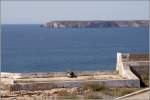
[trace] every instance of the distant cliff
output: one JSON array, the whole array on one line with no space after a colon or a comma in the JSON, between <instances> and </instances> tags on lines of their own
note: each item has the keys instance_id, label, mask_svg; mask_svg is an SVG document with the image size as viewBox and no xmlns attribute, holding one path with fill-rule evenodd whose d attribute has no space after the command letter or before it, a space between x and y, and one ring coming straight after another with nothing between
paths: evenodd
<instances>
[{"instance_id":1,"label":"distant cliff","mask_svg":"<svg viewBox=\"0 0 150 100\"><path fill-rule=\"evenodd\" d=\"M148 27L149 25L149 21L147 20L134 20L132 21L54 21L46 22L48 23L41 25L49 28L105 28L120 27Z\"/></svg>"}]
</instances>

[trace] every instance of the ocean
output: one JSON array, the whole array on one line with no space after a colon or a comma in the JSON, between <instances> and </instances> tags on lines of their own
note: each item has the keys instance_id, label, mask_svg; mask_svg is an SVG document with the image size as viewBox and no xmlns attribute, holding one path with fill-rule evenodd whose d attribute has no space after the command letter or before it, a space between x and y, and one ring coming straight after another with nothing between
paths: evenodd
<instances>
[{"instance_id":1,"label":"ocean","mask_svg":"<svg viewBox=\"0 0 150 100\"><path fill-rule=\"evenodd\" d=\"M40 27L40 25L2 25L1 44L1 71L8 72L49 72L54 71L56 72L61 71L61 72L69 70L78 71L95 71L114 70L116 65L116 58L117 52L129 52L136 53L140 52L144 53L149 51L149 32L148 28L78 28L70 29L72 28L64 29L55 29L43 27Z\"/></svg>"}]
</instances>

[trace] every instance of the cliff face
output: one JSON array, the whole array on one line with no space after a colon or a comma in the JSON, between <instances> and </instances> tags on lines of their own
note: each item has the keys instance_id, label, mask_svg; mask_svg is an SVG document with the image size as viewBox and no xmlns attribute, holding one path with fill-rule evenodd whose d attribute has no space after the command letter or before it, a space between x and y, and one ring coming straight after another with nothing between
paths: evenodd
<instances>
[{"instance_id":1,"label":"cliff face","mask_svg":"<svg viewBox=\"0 0 150 100\"><path fill-rule=\"evenodd\" d=\"M104 28L119 27L148 27L149 25L149 21L147 20L136 20L132 21L55 21L47 22L44 26L48 27L49 28Z\"/></svg>"}]
</instances>

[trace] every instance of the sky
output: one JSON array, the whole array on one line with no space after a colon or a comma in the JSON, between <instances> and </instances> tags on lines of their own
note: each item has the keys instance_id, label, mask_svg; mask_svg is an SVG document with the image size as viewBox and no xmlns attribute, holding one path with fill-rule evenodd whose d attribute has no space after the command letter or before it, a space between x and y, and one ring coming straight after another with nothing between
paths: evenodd
<instances>
[{"instance_id":1,"label":"sky","mask_svg":"<svg viewBox=\"0 0 150 100\"><path fill-rule=\"evenodd\" d=\"M101 1L55 1L29 1L20 1L16 0L12 1L11 0L9 1L2 1L1 4L1 23L4 24L37 24L46 23L47 21L56 20L145 20L149 19L149 13L148 15L149 9L149 1L145 0L138 1L134 0L128 0L120 1L116 0L110 1L112 0L105 1L101 0Z\"/></svg>"}]
</instances>

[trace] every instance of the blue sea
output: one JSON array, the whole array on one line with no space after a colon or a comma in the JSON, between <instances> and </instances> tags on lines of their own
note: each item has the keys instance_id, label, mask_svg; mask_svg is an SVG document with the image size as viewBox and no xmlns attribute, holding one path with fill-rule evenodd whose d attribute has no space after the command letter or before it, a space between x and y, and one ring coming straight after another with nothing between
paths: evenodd
<instances>
[{"instance_id":1,"label":"blue sea","mask_svg":"<svg viewBox=\"0 0 150 100\"><path fill-rule=\"evenodd\" d=\"M111 70L115 69L116 63L116 58L117 52L144 52L144 53L149 51L148 42L149 44L149 32L148 28L78 28L70 29L72 28L64 29L55 29L43 27L40 27L40 25L2 25L1 45L2 49L1 70L7 72L36 72L65 71L69 70L78 71L92 71Z\"/></svg>"}]
</instances>

